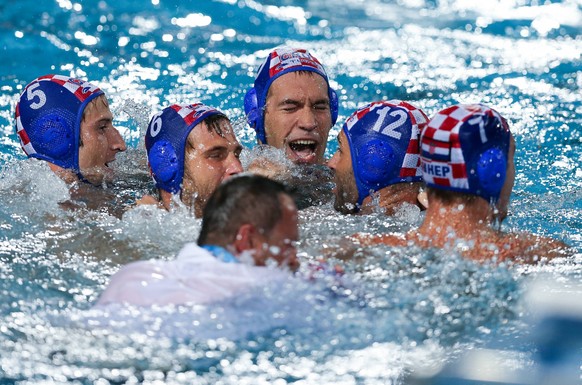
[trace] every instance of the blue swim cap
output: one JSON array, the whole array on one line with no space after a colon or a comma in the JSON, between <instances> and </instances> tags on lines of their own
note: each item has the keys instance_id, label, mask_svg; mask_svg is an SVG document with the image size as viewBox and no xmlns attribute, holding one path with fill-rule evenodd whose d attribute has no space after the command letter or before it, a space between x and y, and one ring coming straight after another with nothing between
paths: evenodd
<instances>
[{"instance_id":1,"label":"blue swim cap","mask_svg":"<svg viewBox=\"0 0 582 385\"><path fill-rule=\"evenodd\" d=\"M342 129L347 138L352 158L352 163L358 194L358 206L373 191L377 191L387 186L398 183L421 181L421 176L419 154L419 133L426 126L428 119L424 112L408 103L398 100L374 102L361 107L348 118Z\"/></svg>"},{"instance_id":2,"label":"blue swim cap","mask_svg":"<svg viewBox=\"0 0 582 385\"><path fill-rule=\"evenodd\" d=\"M490 202L497 202L506 177L507 161L511 134L507 123L501 115L492 109L480 104L473 105L456 105L445 109L439 112L431 119L421 135L421 158L423 178L427 185L439 189L449 190L477 195Z\"/></svg>"},{"instance_id":3,"label":"blue swim cap","mask_svg":"<svg viewBox=\"0 0 582 385\"><path fill-rule=\"evenodd\" d=\"M330 104L332 126L337 121L338 113L338 100L336 92L329 85L329 81L324 68L319 61L306 50L293 48L286 46L282 46L273 50L259 68L254 84L254 87L248 90L245 96L244 103L245 113L247 117L248 124L255 129L257 137L263 144L267 144L264 123L264 109L269 88L274 81L279 77L290 72L301 71L309 71L317 73L324 78L328 86L328 93Z\"/></svg>"},{"instance_id":4,"label":"blue swim cap","mask_svg":"<svg viewBox=\"0 0 582 385\"><path fill-rule=\"evenodd\" d=\"M188 105L171 105L152 117L146 133L145 142L150 170L156 183L156 187L175 194L180 191L184 170L185 150L188 136L193 128L207 118L213 115L221 115L228 119L225 114L211 107L199 103Z\"/></svg>"},{"instance_id":5,"label":"blue swim cap","mask_svg":"<svg viewBox=\"0 0 582 385\"><path fill-rule=\"evenodd\" d=\"M16 129L23 149L27 156L47 161L66 169L73 170L82 178L79 169L79 146L80 128L84 109L90 101L103 93L99 88L92 84L81 80L65 76L55 75L47 75L38 78L28 84L22 93L16 106Z\"/></svg>"}]
</instances>

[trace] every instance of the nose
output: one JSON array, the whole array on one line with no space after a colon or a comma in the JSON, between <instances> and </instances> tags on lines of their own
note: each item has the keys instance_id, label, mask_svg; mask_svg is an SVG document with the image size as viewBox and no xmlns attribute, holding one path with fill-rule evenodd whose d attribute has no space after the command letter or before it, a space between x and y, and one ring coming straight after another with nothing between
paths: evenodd
<instances>
[{"instance_id":1,"label":"nose","mask_svg":"<svg viewBox=\"0 0 582 385\"><path fill-rule=\"evenodd\" d=\"M109 137L108 139L110 147L113 151L117 152L121 152L126 151L127 147L125 142L119 131L114 127L112 127L112 129L107 131L109 131Z\"/></svg>"},{"instance_id":2,"label":"nose","mask_svg":"<svg viewBox=\"0 0 582 385\"><path fill-rule=\"evenodd\" d=\"M309 131L315 130L318 126L318 122L316 116L316 111L308 105L305 105L300 112L298 123L299 128L304 130Z\"/></svg>"},{"instance_id":3,"label":"nose","mask_svg":"<svg viewBox=\"0 0 582 385\"><path fill-rule=\"evenodd\" d=\"M240 160L234 153L230 153L227 160L228 163L226 168L225 175L227 178L240 173L243 172L242 164L241 164Z\"/></svg>"},{"instance_id":4,"label":"nose","mask_svg":"<svg viewBox=\"0 0 582 385\"><path fill-rule=\"evenodd\" d=\"M332 157L327 161L327 166L331 169L335 171L336 169L337 164L339 160L339 153L337 150Z\"/></svg>"}]
</instances>

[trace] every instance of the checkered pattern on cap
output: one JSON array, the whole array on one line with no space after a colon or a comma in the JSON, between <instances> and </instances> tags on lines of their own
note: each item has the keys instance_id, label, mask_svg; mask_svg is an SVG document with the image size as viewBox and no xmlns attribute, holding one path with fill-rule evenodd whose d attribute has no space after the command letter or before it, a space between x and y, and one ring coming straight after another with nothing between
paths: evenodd
<instances>
[{"instance_id":1,"label":"checkered pattern on cap","mask_svg":"<svg viewBox=\"0 0 582 385\"><path fill-rule=\"evenodd\" d=\"M17 131L17 134L20 140L21 146L26 155L29 156L36 154L36 151L31 143L28 135L24 129L20 117L19 105L17 103L16 108L15 115Z\"/></svg>"},{"instance_id":2,"label":"checkered pattern on cap","mask_svg":"<svg viewBox=\"0 0 582 385\"><path fill-rule=\"evenodd\" d=\"M193 123L200 120L206 115L210 113L218 113L222 114L221 112L213 108L203 104L199 103L187 105L174 105L170 106L173 110L177 112L184 120L187 126L189 126Z\"/></svg>"},{"instance_id":3,"label":"checkered pattern on cap","mask_svg":"<svg viewBox=\"0 0 582 385\"><path fill-rule=\"evenodd\" d=\"M478 116L474 117L475 113L487 115L498 115L496 112L485 106L477 104L473 105L456 105L445 109L437 113L428 123L421 137L421 161L423 165L423 178L427 184L465 190L469 190L469 183L467 173L467 166L459 138L459 133L462 126L472 118L477 120L473 123L478 124L482 118ZM486 142L486 137L481 139Z\"/></svg>"},{"instance_id":4,"label":"checkered pattern on cap","mask_svg":"<svg viewBox=\"0 0 582 385\"><path fill-rule=\"evenodd\" d=\"M66 76L58 75L45 75L47 76L42 76L37 79L39 81L51 81L59 84L72 93L82 102L95 93L101 91L98 87L88 82L78 79Z\"/></svg>"},{"instance_id":5,"label":"checkered pattern on cap","mask_svg":"<svg viewBox=\"0 0 582 385\"><path fill-rule=\"evenodd\" d=\"M295 67L308 67L318 72L327 78L326 72L320 62L305 49L299 49L288 47L281 47L274 50L270 55L270 60L269 75L271 78L288 69Z\"/></svg>"},{"instance_id":6,"label":"checkered pattern on cap","mask_svg":"<svg viewBox=\"0 0 582 385\"><path fill-rule=\"evenodd\" d=\"M419 146L419 140L420 132L424 129L428 122L428 118L423 111L409 103L399 100L392 100L388 101L380 101L374 102L362 107L356 111L349 117L345 123L345 127L349 132L354 125L364 116L375 109L386 106L401 107L406 109L412 124L412 130L410 138L400 170L399 176L403 178L416 176L420 177L422 174L420 167Z\"/></svg>"}]
</instances>

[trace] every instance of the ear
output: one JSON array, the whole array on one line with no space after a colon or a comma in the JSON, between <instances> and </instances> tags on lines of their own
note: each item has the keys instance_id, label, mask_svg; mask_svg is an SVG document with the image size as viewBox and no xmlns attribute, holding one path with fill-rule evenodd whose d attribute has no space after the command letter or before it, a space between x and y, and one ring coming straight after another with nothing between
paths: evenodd
<instances>
[{"instance_id":1,"label":"ear","mask_svg":"<svg viewBox=\"0 0 582 385\"><path fill-rule=\"evenodd\" d=\"M255 227L251 224L243 224L238 230L236 236L234 240L233 245L237 254L239 254L245 251L250 250L254 248L255 240L255 235L256 231Z\"/></svg>"}]
</instances>

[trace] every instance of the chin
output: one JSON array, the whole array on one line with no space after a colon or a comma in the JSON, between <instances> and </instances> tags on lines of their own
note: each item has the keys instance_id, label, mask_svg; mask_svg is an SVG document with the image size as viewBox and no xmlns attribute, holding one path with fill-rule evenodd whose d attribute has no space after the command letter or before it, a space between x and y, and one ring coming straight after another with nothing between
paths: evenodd
<instances>
[{"instance_id":1,"label":"chin","mask_svg":"<svg viewBox=\"0 0 582 385\"><path fill-rule=\"evenodd\" d=\"M87 181L96 186L100 186L105 183L109 183L113 182L114 178L114 174L113 170L106 166L100 167L95 167L88 170L82 171L81 172L83 176Z\"/></svg>"}]
</instances>

